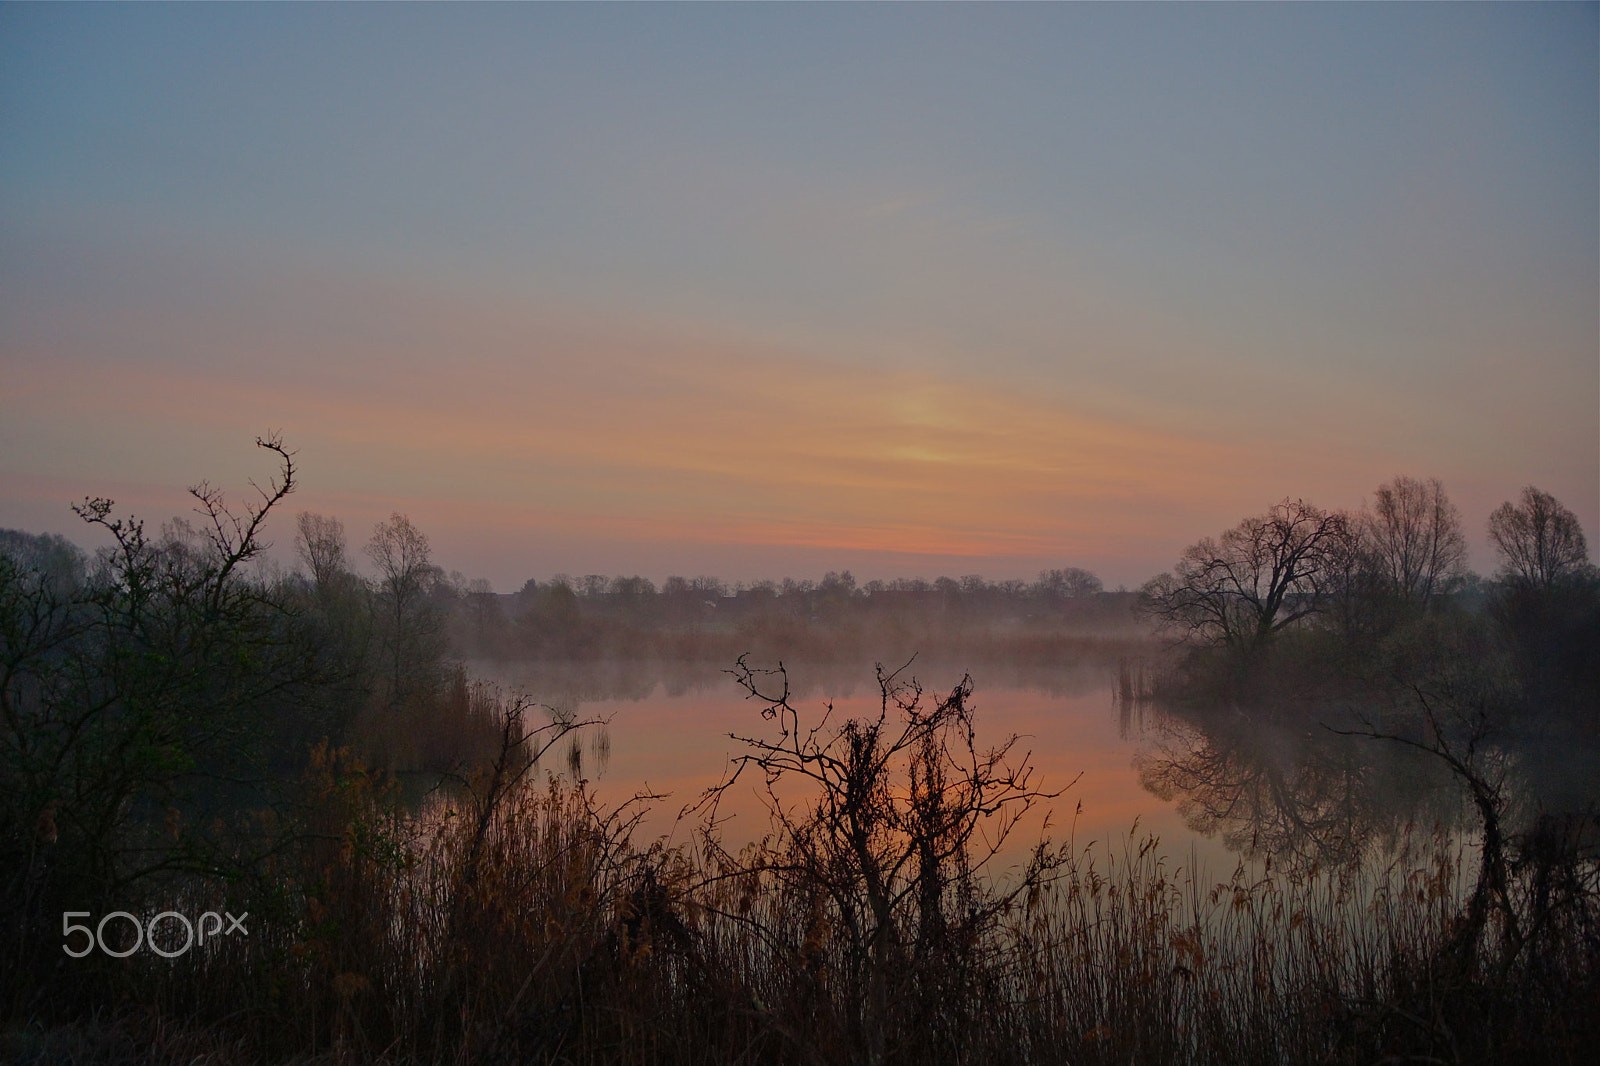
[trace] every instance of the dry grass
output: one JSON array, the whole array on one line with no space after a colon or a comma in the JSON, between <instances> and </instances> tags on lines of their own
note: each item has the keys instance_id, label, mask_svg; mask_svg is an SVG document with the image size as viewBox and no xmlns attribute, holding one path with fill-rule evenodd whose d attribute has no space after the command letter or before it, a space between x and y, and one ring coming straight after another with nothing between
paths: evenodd
<instances>
[{"instance_id":1,"label":"dry grass","mask_svg":"<svg viewBox=\"0 0 1600 1066\"><path fill-rule=\"evenodd\" d=\"M1594 869L1565 869L1575 879L1543 942L1513 952L1491 935L1466 956L1455 948L1472 853L1444 838L1419 840L1384 871L1283 873L1244 865L1219 884L1168 863L1154 841L1130 837L1122 851L1062 848L1054 881L980 923L952 923L943 939L902 929L907 948L872 999L862 992L860 951L825 869L778 868L770 842L740 856L635 841L639 803L607 811L567 780L484 776L421 819L387 804L382 784L345 753L322 751L306 781L308 819L298 846L251 887L252 933L169 963L139 955L88 992L102 1009L58 1025L18 1019L0 1047L8 1060L38 1063L737 1063L1166 1063L1579 1062L1598 1038ZM228 886L196 886L194 903L228 902ZM1519 905L1535 907L1538 890L1529 872Z\"/></svg>"}]
</instances>

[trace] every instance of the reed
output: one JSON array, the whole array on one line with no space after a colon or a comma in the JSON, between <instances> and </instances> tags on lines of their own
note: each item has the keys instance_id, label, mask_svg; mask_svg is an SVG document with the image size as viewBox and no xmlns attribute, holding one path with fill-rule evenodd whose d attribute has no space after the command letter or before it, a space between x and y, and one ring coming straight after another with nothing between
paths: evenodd
<instances>
[{"instance_id":1,"label":"reed","mask_svg":"<svg viewBox=\"0 0 1600 1066\"><path fill-rule=\"evenodd\" d=\"M646 800L603 809L581 783L539 772L507 742L497 763L421 816L396 806L382 782L347 752L320 750L305 781L305 813L296 847L276 858L251 886L252 934L173 960L130 957L114 985L99 985L100 1011L11 1026L0 1053L16 1062L463 1063L1163 1063L1580 1062L1597 1037L1600 904L1593 859L1518 872L1519 929L1541 922L1547 934L1532 948L1487 935L1467 957L1455 950L1474 853L1455 838L1417 832L1387 867L1347 871L1243 863L1220 880L1166 857L1156 839L1130 834L1120 847L1061 845L1051 853L1053 877L983 920L929 927L910 906L894 931L906 953L868 995L836 872L780 849L776 837L733 857L710 841L678 846L635 839ZM192 904L230 902L244 887L195 884ZM941 906L955 916L970 901L951 896Z\"/></svg>"}]
</instances>

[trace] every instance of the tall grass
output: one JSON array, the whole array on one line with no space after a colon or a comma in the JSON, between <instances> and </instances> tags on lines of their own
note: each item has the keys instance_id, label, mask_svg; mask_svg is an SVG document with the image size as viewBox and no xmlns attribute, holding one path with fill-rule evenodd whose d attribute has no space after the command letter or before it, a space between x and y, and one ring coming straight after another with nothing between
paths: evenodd
<instances>
[{"instance_id":1,"label":"tall grass","mask_svg":"<svg viewBox=\"0 0 1600 1066\"><path fill-rule=\"evenodd\" d=\"M845 925L828 869L775 865L776 843L757 843L739 857L700 844L675 847L635 839L642 802L602 809L579 783L529 770L531 753L508 742L493 767L421 819L390 802L383 782L347 753L320 751L305 782L306 821L298 844L250 886L196 885L181 909L228 904L254 913L249 938L225 939L172 961L134 955L98 987L104 1009L63 1026L25 1025L7 1033L0 1055L20 1062L583 1063L1163 1063L1582 1062L1597 1039L1600 906L1592 861L1519 871L1520 929L1542 919L1548 934L1530 949L1492 936L1459 951L1462 904L1474 853L1447 837L1418 834L1387 869L1283 871L1244 863L1220 881L1166 857L1155 840L1131 835L1120 848L1060 846L1055 879L982 922L951 921L945 931L903 930L908 951L868 996L860 977L859 941Z\"/></svg>"}]
</instances>

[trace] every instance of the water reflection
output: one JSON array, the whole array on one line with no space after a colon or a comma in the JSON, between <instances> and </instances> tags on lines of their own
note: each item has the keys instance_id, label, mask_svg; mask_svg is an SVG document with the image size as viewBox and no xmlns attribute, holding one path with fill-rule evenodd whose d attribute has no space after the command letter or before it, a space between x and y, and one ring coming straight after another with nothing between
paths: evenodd
<instances>
[{"instance_id":1,"label":"water reflection","mask_svg":"<svg viewBox=\"0 0 1600 1066\"><path fill-rule=\"evenodd\" d=\"M1062 668L990 665L974 677L980 739L996 744L1017 732L1049 788L1076 780L1047 825L1053 838L1115 845L1133 832L1160 836L1164 851L1186 862L1191 854L1223 872L1241 857L1301 865L1341 866L1393 856L1412 828L1472 832L1476 827L1459 786L1441 760L1397 744L1338 734L1326 726L1349 725L1353 710L1329 706L1222 706L1173 708L1116 696L1113 664L1088 662ZM676 816L719 780L739 748L729 735L758 735L759 712L718 665L644 661L629 662L472 664L474 672L550 707L557 717L604 719L609 725L576 733L545 769L587 779L603 800L618 803L641 791L662 795L645 829L683 841L693 830ZM835 720L876 713L879 693L870 665L790 667L797 705L820 711L831 702ZM755 840L766 831L765 813L754 794L726 805L733 842ZM913 671L932 693L956 684L964 671L952 664L916 663Z\"/></svg>"},{"instance_id":2,"label":"water reflection","mask_svg":"<svg viewBox=\"0 0 1600 1066\"><path fill-rule=\"evenodd\" d=\"M1422 699L1319 701L1162 706L1150 702L1118 701L1122 733L1139 741L1134 763L1142 784L1154 795L1172 802L1194 832L1218 837L1229 849L1248 856L1328 866L1387 860L1404 844L1408 829L1441 829L1476 844L1486 831L1483 802L1491 807L1496 834L1520 847L1559 824L1599 824L1600 756L1592 730L1556 708L1521 713L1480 700Z\"/></svg>"},{"instance_id":3,"label":"water reflection","mask_svg":"<svg viewBox=\"0 0 1600 1066\"><path fill-rule=\"evenodd\" d=\"M586 738L574 765L605 803L619 803L640 790L660 794L645 831L688 840L694 826L675 821L678 812L720 781L740 747L728 735L757 736L768 724L727 674L714 665L651 662L561 663L470 663L473 673L579 718L604 718L610 723L603 742ZM1048 825L1042 814L1016 838L1020 856L1041 832L1085 846L1093 840L1118 847L1134 831L1159 835L1166 849L1184 861L1196 849L1216 867L1231 867L1232 861L1222 850L1189 829L1173 806L1144 790L1132 765L1140 741L1119 731L1112 692L1115 664L1086 662L1047 670L1036 666L987 664L973 672L977 735L981 745L998 745L1013 733L1021 735L1019 750L1030 750L1043 789L1057 789L1078 781L1058 802ZM797 707L818 717L831 702L834 721L876 714L881 696L871 662L856 667L791 663L789 670ZM731 797L722 805L732 846L758 838L768 830L766 813L753 789L745 798ZM961 664L917 661L911 670L931 695L949 691L965 673Z\"/></svg>"},{"instance_id":4,"label":"water reflection","mask_svg":"<svg viewBox=\"0 0 1600 1066\"><path fill-rule=\"evenodd\" d=\"M610 721L585 714L583 700L567 690L540 698L523 688L513 690L516 694L526 696L548 717L551 724L567 731L559 754L563 755L565 772L574 779L583 779L594 773L604 773L609 764L611 751ZM563 768L550 765L549 757L556 752L546 752L543 758L547 769L555 771ZM537 758L534 762L537 767L542 760Z\"/></svg>"},{"instance_id":5,"label":"water reflection","mask_svg":"<svg viewBox=\"0 0 1600 1066\"><path fill-rule=\"evenodd\" d=\"M1173 802L1195 832L1218 836L1229 849L1251 857L1272 857L1281 862L1343 866L1394 851L1408 826L1459 826L1463 813L1458 793L1442 763L1412 749L1339 734L1323 726L1345 722L1348 712L1246 708L1235 705L1171 712L1147 705L1141 708L1141 749L1133 761L1141 782L1153 795Z\"/></svg>"},{"instance_id":6,"label":"water reflection","mask_svg":"<svg viewBox=\"0 0 1600 1066\"><path fill-rule=\"evenodd\" d=\"M601 701L641 701L663 694L670 699L705 693L736 692L729 664L698 661L637 659L572 661L560 660L513 661L469 660L465 665L470 676L490 680L513 692L521 692L558 707ZM968 664L914 658L909 672L923 678L957 678L970 669L976 682L983 687L1031 690L1054 697L1076 697L1108 688L1111 666L1106 662L1090 659L1073 663L1044 665L1015 662L986 662L975 668ZM790 663L794 692L801 697L845 698L878 692L874 660L862 659L855 662ZM899 662L883 664L890 670L903 665Z\"/></svg>"}]
</instances>

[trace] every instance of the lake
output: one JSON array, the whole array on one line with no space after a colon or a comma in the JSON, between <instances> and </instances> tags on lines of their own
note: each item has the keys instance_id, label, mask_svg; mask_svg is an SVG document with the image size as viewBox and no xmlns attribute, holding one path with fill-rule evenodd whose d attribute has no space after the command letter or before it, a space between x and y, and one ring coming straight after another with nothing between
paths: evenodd
<instances>
[{"instance_id":1,"label":"lake","mask_svg":"<svg viewBox=\"0 0 1600 1066\"><path fill-rule=\"evenodd\" d=\"M1155 834L1170 864L1188 865L1192 854L1210 874L1226 877L1240 857L1216 836L1194 831L1178 808L1184 797L1158 798L1141 783L1141 762L1171 746L1175 734L1164 714L1116 699L1114 667L1101 663L1046 670L989 666L972 671L975 720L980 751L1019 734L1017 752L1029 751L1040 790L1067 790L1051 804L1050 838L1121 852L1131 838ZM715 668L662 663L473 662L467 664L471 675L580 718L604 719L607 725L544 757L547 769L564 771L575 753L579 771L603 803L618 804L641 790L662 795L641 827L647 835L689 841L694 823L676 816L728 773L732 759L746 750L729 735L772 737L775 727L730 676ZM832 703L832 722L878 714L881 697L872 667L800 666L789 667L793 706L814 724ZM741 781L721 804L725 837L733 846L761 837L768 822L757 790ZM924 685L927 700L946 694L962 679L961 667L916 663L910 671ZM1044 821L1036 817L1011 837L1003 858L1017 861L1037 838Z\"/></svg>"}]
</instances>

